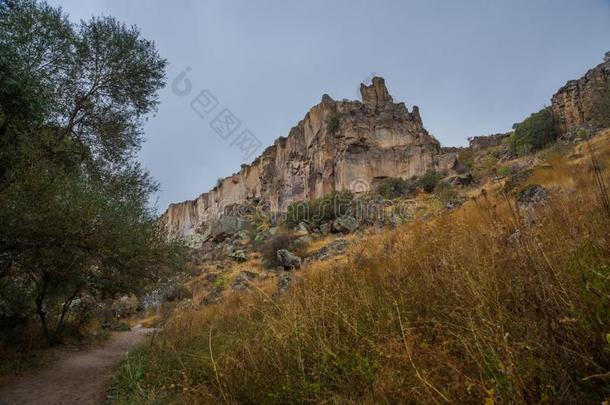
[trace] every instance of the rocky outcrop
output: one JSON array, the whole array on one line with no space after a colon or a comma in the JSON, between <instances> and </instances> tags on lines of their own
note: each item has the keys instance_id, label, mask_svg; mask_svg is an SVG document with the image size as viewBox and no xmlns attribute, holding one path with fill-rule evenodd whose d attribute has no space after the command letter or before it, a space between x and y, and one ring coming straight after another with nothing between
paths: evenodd
<instances>
[{"instance_id":1,"label":"rocky outcrop","mask_svg":"<svg viewBox=\"0 0 610 405\"><path fill-rule=\"evenodd\" d=\"M490 135L482 136L478 136L472 137L468 139L470 149L475 152L483 151L483 150L500 145L508 139L513 132L509 132L507 133L502 133Z\"/></svg>"},{"instance_id":2,"label":"rocky outcrop","mask_svg":"<svg viewBox=\"0 0 610 405\"><path fill-rule=\"evenodd\" d=\"M444 170L453 164L452 159L440 159L440 143L425 130L416 105L410 112L404 103L394 103L382 78L376 77L369 86L361 85L362 101L336 101L327 95L323 95L321 103L313 107L299 123L291 129L287 137L279 138L249 165L243 165L239 172L221 180L216 187L194 200L170 205L162 218L170 230L180 236L209 233L209 229L223 215L237 207L255 207L282 213L290 203L324 196L335 190L366 191L379 181L388 177L410 178L442 165Z\"/></svg>"},{"instance_id":3,"label":"rocky outcrop","mask_svg":"<svg viewBox=\"0 0 610 405\"><path fill-rule=\"evenodd\" d=\"M559 118L559 125L561 133L573 133L579 128L585 126L590 126L592 123L592 105L598 91L608 85L610 78L610 59L606 58L605 62L590 70L580 79L570 81L553 96L551 102L551 110L555 116Z\"/></svg>"}]
</instances>

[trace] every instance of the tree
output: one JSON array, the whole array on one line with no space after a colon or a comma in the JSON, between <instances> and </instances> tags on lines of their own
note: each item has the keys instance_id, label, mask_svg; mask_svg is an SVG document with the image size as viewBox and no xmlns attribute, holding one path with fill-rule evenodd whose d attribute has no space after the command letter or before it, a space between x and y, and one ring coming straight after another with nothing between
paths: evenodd
<instances>
[{"instance_id":1,"label":"tree","mask_svg":"<svg viewBox=\"0 0 610 405\"><path fill-rule=\"evenodd\" d=\"M180 246L167 238L153 211L147 205L150 194L159 187L134 158L142 142L142 127L147 115L155 111L158 104L157 92L163 86L166 61L159 56L152 42L142 39L137 28L125 26L111 17L97 18L75 25L59 9L34 0L0 0L0 219L0 318L11 312L30 310L38 316L43 332L51 346L59 340L65 324L66 316L76 298L87 296L103 298L134 290L180 265Z\"/></svg>"},{"instance_id":2,"label":"tree","mask_svg":"<svg viewBox=\"0 0 610 405\"><path fill-rule=\"evenodd\" d=\"M520 155L539 150L554 142L557 137L557 129L556 120L549 108L544 108L538 112L531 115L521 123L517 125L513 134L510 139L509 144L511 152L516 155Z\"/></svg>"}]
</instances>

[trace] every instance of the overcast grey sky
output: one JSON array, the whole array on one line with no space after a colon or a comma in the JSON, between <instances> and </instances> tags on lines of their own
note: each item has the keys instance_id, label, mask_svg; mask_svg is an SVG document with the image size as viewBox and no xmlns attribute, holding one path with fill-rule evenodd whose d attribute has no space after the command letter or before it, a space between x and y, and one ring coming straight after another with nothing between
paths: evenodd
<instances>
[{"instance_id":1,"label":"overcast grey sky","mask_svg":"<svg viewBox=\"0 0 610 405\"><path fill-rule=\"evenodd\" d=\"M141 160L163 187L158 199L158 209L163 212L168 203L191 199L212 187L216 180L239 170L240 164L252 162L232 141L244 129L249 129L262 143L259 153L276 138L285 135L325 93L336 99L356 99L359 84L375 73L383 77L395 100L419 106L425 127L444 145L464 145L468 136L506 131L515 123L549 102L552 94L568 80L580 77L585 71L601 62L603 53L610 50L610 0L420 0L404 1L324 0L302 1L280 0L147 0L51 0L50 4L59 5L75 20L86 19L93 15L112 15L127 23L139 26L144 37L154 40L162 56L168 59L168 86L162 91L159 112L146 125L146 143L141 152ZM242 123L230 140L223 140L209 125L223 108L228 108ZM209 115L199 116L190 106L190 101L206 88L219 104ZM172 92L171 81L188 66L192 90L187 97Z\"/></svg>"}]
</instances>

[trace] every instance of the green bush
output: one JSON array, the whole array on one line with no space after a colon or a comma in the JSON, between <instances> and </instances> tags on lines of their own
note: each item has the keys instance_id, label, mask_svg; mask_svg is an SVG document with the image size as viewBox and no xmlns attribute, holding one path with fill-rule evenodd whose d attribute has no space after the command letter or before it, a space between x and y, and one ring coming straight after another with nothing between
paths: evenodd
<instances>
[{"instance_id":1,"label":"green bush","mask_svg":"<svg viewBox=\"0 0 610 405\"><path fill-rule=\"evenodd\" d=\"M410 194L415 192L417 188L417 181L414 179L390 178L386 178L381 182L377 188L377 193L381 196L387 199L391 199L400 197L405 195Z\"/></svg>"},{"instance_id":2,"label":"green bush","mask_svg":"<svg viewBox=\"0 0 610 405\"><path fill-rule=\"evenodd\" d=\"M531 115L516 127L515 131L511 137L509 143L510 151L516 155L521 155L542 149L554 141L557 137L556 120L549 108L545 108Z\"/></svg>"},{"instance_id":3,"label":"green bush","mask_svg":"<svg viewBox=\"0 0 610 405\"><path fill-rule=\"evenodd\" d=\"M471 169L473 168L474 162L474 152L469 148L465 149L463 149L459 151L458 156L458 161L470 170Z\"/></svg>"},{"instance_id":4,"label":"green bush","mask_svg":"<svg viewBox=\"0 0 610 405\"><path fill-rule=\"evenodd\" d=\"M435 187L434 192L438 199L444 204L457 202L458 198L458 194L454 187L449 183L444 181L440 181Z\"/></svg>"},{"instance_id":5,"label":"green bush","mask_svg":"<svg viewBox=\"0 0 610 405\"><path fill-rule=\"evenodd\" d=\"M430 170L425 173L423 177L418 180L417 185L423 189L427 193L432 193L439 182L441 178L440 174L434 170Z\"/></svg>"},{"instance_id":6,"label":"green bush","mask_svg":"<svg viewBox=\"0 0 610 405\"><path fill-rule=\"evenodd\" d=\"M334 134L333 135L337 133L340 127L340 122L341 114L339 113L335 113L333 114L327 118L326 122L327 130L330 134Z\"/></svg>"},{"instance_id":7,"label":"green bush","mask_svg":"<svg viewBox=\"0 0 610 405\"><path fill-rule=\"evenodd\" d=\"M327 196L302 202L296 202L289 205L285 222L288 227L293 227L302 222L309 223L315 225L319 225L345 215L349 213L352 207L353 199L353 194L349 191L336 192L336 191Z\"/></svg>"}]
</instances>

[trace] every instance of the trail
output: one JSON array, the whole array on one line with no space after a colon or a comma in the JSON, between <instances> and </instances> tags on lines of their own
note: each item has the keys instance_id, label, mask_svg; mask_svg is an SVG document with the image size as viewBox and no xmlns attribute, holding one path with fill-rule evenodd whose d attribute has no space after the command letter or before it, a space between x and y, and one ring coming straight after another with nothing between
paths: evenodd
<instances>
[{"instance_id":1,"label":"trail","mask_svg":"<svg viewBox=\"0 0 610 405\"><path fill-rule=\"evenodd\" d=\"M109 340L102 345L77 352L62 352L56 362L41 369L30 372L9 381L5 385L0 387L0 405L60 404L65 405L77 404L81 405L90 404L100 404L104 402L106 390L115 369L124 358L129 349L142 342L151 329L136 327L130 331L122 332L114 332Z\"/></svg>"}]
</instances>

